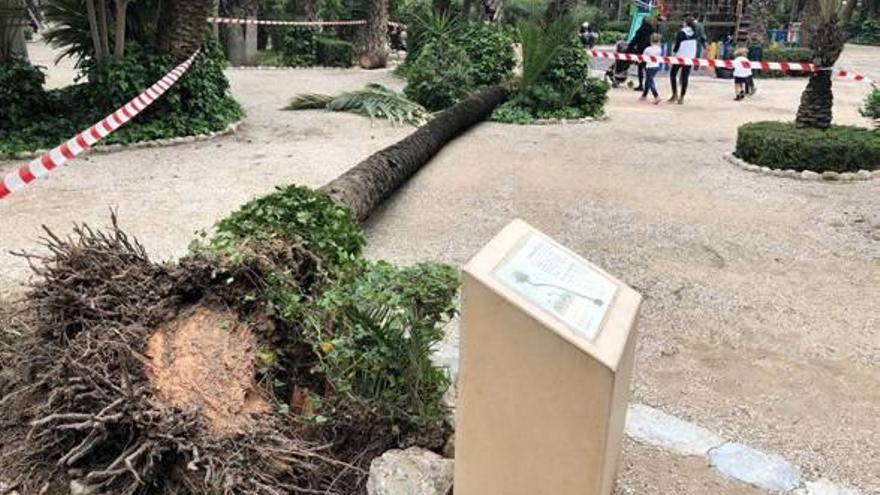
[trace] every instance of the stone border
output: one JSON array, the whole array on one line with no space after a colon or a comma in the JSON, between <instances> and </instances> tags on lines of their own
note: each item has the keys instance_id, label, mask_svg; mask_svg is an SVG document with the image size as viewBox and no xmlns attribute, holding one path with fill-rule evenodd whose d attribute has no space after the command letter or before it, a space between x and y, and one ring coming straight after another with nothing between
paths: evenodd
<instances>
[{"instance_id":1,"label":"stone border","mask_svg":"<svg viewBox=\"0 0 880 495\"><path fill-rule=\"evenodd\" d=\"M711 467L724 476L775 493L783 492L794 495L859 495L858 491L834 483L824 478L804 482L801 468L775 454L768 454L748 446L728 440L697 425L683 420L648 405L635 403L629 406L625 429L626 435L637 442L664 449L680 455L700 457Z\"/></svg>"},{"instance_id":2,"label":"stone border","mask_svg":"<svg viewBox=\"0 0 880 495\"><path fill-rule=\"evenodd\" d=\"M841 173L830 171L820 173L808 170L798 171L791 169L774 169L751 164L737 157L731 152L722 155L724 159L729 162L744 170L771 176L810 181L843 182L863 181L875 179L880 180L880 169L872 171L862 169L857 172L845 172Z\"/></svg>"},{"instance_id":3,"label":"stone border","mask_svg":"<svg viewBox=\"0 0 880 495\"><path fill-rule=\"evenodd\" d=\"M92 147L88 150L90 154L105 154L124 150L161 147L207 141L222 136L230 135L236 133L240 125L244 122L244 118L239 120L228 125L222 131L213 131L206 134L202 134L137 142L124 144L120 143L104 145L99 145ZM28 152L20 152L9 154L0 154L0 160L25 160L37 158L50 150L40 150Z\"/></svg>"}]
</instances>

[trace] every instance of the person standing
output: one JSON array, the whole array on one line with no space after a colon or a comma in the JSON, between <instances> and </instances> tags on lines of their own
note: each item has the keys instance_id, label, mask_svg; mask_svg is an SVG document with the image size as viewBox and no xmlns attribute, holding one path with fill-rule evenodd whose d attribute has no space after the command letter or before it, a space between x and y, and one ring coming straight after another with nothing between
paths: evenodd
<instances>
[{"instance_id":1,"label":"person standing","mask_svg":"<svg viewBox=\"0 0 880 495\"><path fill-rule=\"evenodd\" d=\"M651 46L651 41L652 35L656 33L657 29L656 23L656 19L652 18L646 18L636 32L633 38L630 42L627 48L627 53L634 54L643 54L644 50ZM646 64L643 62L637 64L638 70L638 86L633 90L638 91L642 91L644 81Z\"/></svg>"},{"instance_id":2,"label":"person standing","mask_svg":"<svg viewBox=\"0 0 880 495\"><path fill-rule=\"evenodd\" d=\"M757 62L761 62L763 58L763 46L760 37L756 34L752 34L750 42L748 46L747 56L750 61ZM749 78L746 90L747 95L754 95L756 91L755 80L754 82L755 77L759 71L758 69L752 69L752 77Z\"/></svg>"},{"instance_id":3,"label":"person standing","mask_svg":"<svg viewBox=\"0 0 880 495\"><path fill-rule=\"evenodd\" d=\"M697 57L698 36L696 30L695 20L692 16L688 16L682 29L677 33L673 51L673 56L679 57L690 60ZM672 92L672 96L668 101L683 104L688 87L688 83L692 67L691 65L686 65L674 64L670 72ZM679 82L681 87L680 97L678 92Z\"/></svg>"},{"instance_id":4,"label":"person standing","mask_svg":"<svg viewBox=\"0 0 880 495\"><path fill-rule=\"evenodd\" d=\"M660 68L660 57L662 57L662 50L660 46L661 36L658 32L651 35L651 45L644 50L643 54L645 57L645 79L643 92L640 101L646 101L649 90L654 98L653 103L658 104L660 99L656 84L655 78Z\"/></svg>"},{"instance_id":5,"label":"person standing","mask_svg":"<svg viewBox=\"0 0 880 495\"><path fill-rule=\"evenodd\" d=\"M752 70L747 66L750 62L746 56L747 52L746 48L738 48L735 53L734 65L735 101L740 101L744 99L747 93L752 75Z\"/></svg>"}]
</instances>

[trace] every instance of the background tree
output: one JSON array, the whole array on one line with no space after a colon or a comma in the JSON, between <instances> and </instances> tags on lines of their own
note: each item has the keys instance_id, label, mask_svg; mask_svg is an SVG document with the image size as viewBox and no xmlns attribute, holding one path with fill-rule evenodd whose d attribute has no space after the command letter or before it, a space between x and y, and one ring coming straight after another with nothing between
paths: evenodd
<instances>
[{"instance_id":1,"label":"background tree","mask_svg":"<svg viewBox=\"0 0 880 495\"><path fill-rule=\"evenodd\" d=\"M0 62L4 62L16 57L27 58L27 51L24 39L24 27L23 22L25 10L25 5L24 0L0 0Z\"/></svg>"},{"instance_id":2,"label":"background tree","mask_svg":"<svg viewBox=\"0 0 880 495\"><path fill-rule=\"evenodd\" d=\"M577 8L578 2L577 0L551 0L548 6L546 17L548 21L553 21L558 20L572 13Z\"/></svg>"},{"instance_id":3,"label":"background tree","mask_svg":"<svg viewBox=\"0 0 880 495\"><path fill-rule=\"evenodd\" d=\"M362 45L362 51L359 61L361 67L367 69L373 69L385 67L387 63L387 25L388 19L387 0L368 0L366 8L366 17L367 23L364 29L364 33Z\"/></svg>"},{"instance_id":4,"label":"background tree","mask_svg":"<svg viewBox=\"0 0 880 495\"><path fill-rule=\"evenodd\" d=\"M805 29L809 31L809 46L813 54L812 62L816 69L811 76L805 90L802 94L800 105L797 112L796 123L798 127L829 128L832 121L833 94L832 89L832 69L843 49L845 41L845 28L854 11L854 0L842 5L840 0L808 0L808 20L805 24Z\"/></svg>"},{"instance_id":5,"label":"background tree","mask_svg":"<svg viewBox=\"0 0 880 495\"><path fill-rule=\"evenodd\" d=\"M772 16L773 0L751 0L747 8L747 12L751 19L749 31L749 38L757 37L761 42L766 42L768 26Z\"/></svg>"},{"instance_id":6,"label":"background tree","mask_svg":"<svg viewBox=\"0 0 880 495\"><path fill-rule=\"evenodd\" d=\"M201 46L207 27L205 20L213 10L213 0L179 0L169 1L162 2L159 16L157 46L160 52L181 56L189 55Z\"/></svg>"}]
</instances>

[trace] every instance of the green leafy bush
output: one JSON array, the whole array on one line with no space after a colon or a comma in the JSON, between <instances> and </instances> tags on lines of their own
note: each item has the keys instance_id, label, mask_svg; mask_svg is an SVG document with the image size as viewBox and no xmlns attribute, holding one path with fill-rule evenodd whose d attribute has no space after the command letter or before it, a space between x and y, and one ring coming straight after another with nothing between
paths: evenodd
<instances>
[{"instance_id":1,"label":"green leafy bush","mask_svg":"<svg viewBox=\"0 0 880 495\"><path fill-rule=\"evenodd\" d=\"M861 110L862 115L872 119L880 119L880 87L874 86L871 93L866 98L865 105Z\"/></svg>"},{"instance_id":2,"label":"green leafy bush","mask_svg":"<svg viewBox=\"0 0 880 495\"><path fill-rule=\"evenodd\" d=\"M474 87L468 56L463 48L452 43L441 41L427 43L422 49L420 55L407 72L407 83L404 92L407 97L432 111L441 110L452 105L469 94L470 90Z\"/></svg>"},{"instance_id":3,"label":"green leafy bush","mask_svg":"<svg viewBox=\"0 0 880 495\"><path fill-rule=\"evenodd\" d=\"M857 127L841 126L833 126L827 130L803 128L797 128L793 123L771 122L747 123L739 128L735 155L751 164L781 169L846 172L852 172L862 169L872 170L880 168L880 132Z\"/></svg>"},{"instance_id":4,"label":"green leafy bush","mask_svg":"<svg viewBox=\"0 0 880 495\"><path fill-rule=\"evenodd\" d=\"M603 29L607 31L614 31L619 32L628 33L630 28L630 21L621 20L617 21L609 21L604 24Z\"/></svg>"},{"instance_id":5,"label":"green leafy bush","mask_svg":"<svg viewBox=\"0 0 880 495\"><path fill-rule=\"evenodd\" d=\"M619 41L626 38L627 34L628 33L616 31L603 31L599 33L598 44L603 45L614 45Z\"/></svg>"},{"instance_id":6,"label":"green leafy bush","mask_svg":"<svg viewBox=\"0 0 880 495\"><path fill-rule=\"evenodd\" d=\"M365 241L357 221L349 209L323 193L315 192L308 188L295 186L279 187L271 194L252 200L217 223L215 233L211 240L212 247L221 251L232 251L239 243L246 239L261 242L277 238L291 245L301 245L317 255L330 273L337 272L360 257Z\"/></svg>"},{"instance_id":7,"label":"green leafy bush","mask_svg":"<svg viewBox=\"0 0 880 495\"><path fill-rule=\"evenodd\" d=\"M526 85L508 102L495 110L490 120L509 123L527 123L537 119L575 119L585 117L597 117L603 114L609 88L607 83L597 78L589 77L589 57L576 40L570 40L554 50L547 65L534 82ZM525 118L526 113L532 118Z\"/></svg>"},{"instance_id":8,"label":"green leafy bush","mask_svg":"<svg viewBox=\"0 0 880 495\"><path fill-rule=\"evenodd\" d=\"M0 142L0 154L54 147L94 123L125 103L177 65L179 61L165 55L154 55L132 44L125 57L121 59L108 58L99 62L89 61L83 64L83 77L90 82L45 92L42 105L35 105L31 108L43 110L29 113L30 118L13 121L13 128L2 131ZM228 83L223 72L226 62L223 54L216 42L206 42L202 53L187 73L167 92L133 120L103 140L101 144L126 143L219 131L242 116L242 108L230 97Z\"/></svg>"},{"instance_id":9,"label":"green leafy bush","mask_svg":"<svg viewBox=\"0 0 880 495\"><path fill-rule=\"evenodd\" d=\"M320 360L315 370L327 377L333 392L379 410L378 414L395 422L403 422L421 428L440 428L448 412L442 397L450 384L448 374L431 361L432 349L442 340L444 333L442 327L455 313L455 298L459 284L457 270L444 265L422 264L406 268L399 268L384 262L367 262L355 278L324 293L315 306L304 333Z\"/></svg>"},{"instance_id":10,"label":"green leafy bush","mask_svg":"<svg viewBox=\"0 0 880 495\"><path fill-rule=\"evenodd\" d=\"M803 48L788 48L780 45L774 44L764 50L763 57L763 61L772 62L778 62L782 61L795 62L812 63L812 53L809 49ZM810 72L804 71L791 71L787 72L779 71L758 71L759 77L766 78L801 77L809 77Z\"/></svg>"},{"instance_id":11,"label":"green leafy bush","mask_svg":"<svg viewBox=\"0 0 880 495\"><path fill-rule=\"evenodd\" d=\"M497 84L512 71L516 63L515 55L512 46L513 41L508 33L494 25L477 22L470 22L458 34L456 43L464 49L469 60L471 76L471 80L476 89L482 86Z\"/></svg>"},{"instance_id":12,"label":"green leafy bush","mask_svg":"<svg viewBox=\"0 0 880 495\"><path fill-rule=\"evenodd\" d=\"M478 22L462 22L453 17L435 14L422 17L412 26L412 42L409 46L406 62L397 69L396 74L407 80L406 95L430 110L438 110L448 107L480 87L500 83L516 66L511 36L500 27Z\"/></svg>"},{"instance_id":13,"label":"green leafy bush","mask_svg":"<svg viewBox=\"0 0 880 495\"><path fill-rule=\"evenodd\" d=\"M314 29L310 27L305 27L298 26L289 28L284 38L282 50L284 65L292 67L307 67L315 65L317 61L316 53L317 47L316 34Z\"/></svg>"},{"instance_id":14,"label":"green leafy bush","mask_svg":"<svg viewBox=\"0 0 880 495\"><path fill-rule=\"evenodd\" d=\"M340 67L345 68L353 66L356 55L356 48L352 43L334 38L323 36L316 37L315 56L318 65L328 67Z\"/></svg>"},{"instance_id":15,"label":"green leafy bush","mask_svg":"<svg viewBox=\"0 0 880 495\"><path fill-rule=\"evenodd\" d=\"M33 119L35 114L41 115L46 102L46 96L43 86L45 82L45 75L40 68L33 66L26 60L13 58L5 61L0 61L0 133L11 130Z\"/></svg>"},{"instance_id":16,"label":"green leafy bush","mask_svg":"<svg viewBox=\"0 0 880 495\"><path fill-rule=\"evenodd\" d=\"M89 61L83 65L83 76L90 82L45 92L41 104L34 104L28 118L13 121L13 128L4 130L0 144L0 153L9 153L53 147L91 125L128 101L180 63L168 56L152 55L133 44L124 59L109 58L98 62ZM242 116L241 108L228 94L228 83L223 72L225 57L215 42L206 42L203 52L184 77L173 87L136 118L103 140L101 144L126 143L219 131Z\"/></svg>"},{"instance_id":17,"label":"green leafy bush","mask_svg":"<svg viewBox=\"0 0 880 495\"><path fill-rule=\"evenodd\" d=\"M859 31L859 33L856 37L852 39L852 42L860 44L880 46L880 19L867 19L862 22Z\"/></svg>"}]
</instances>

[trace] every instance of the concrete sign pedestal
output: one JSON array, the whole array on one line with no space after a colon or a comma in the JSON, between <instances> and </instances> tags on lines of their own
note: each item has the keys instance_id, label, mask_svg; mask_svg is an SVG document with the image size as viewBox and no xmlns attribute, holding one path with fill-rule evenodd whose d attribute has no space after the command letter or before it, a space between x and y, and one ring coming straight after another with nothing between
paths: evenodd
<instances>
[{"instance_id":1,"label":"concrete sign pedestal","mask_svg":"<svg viewBox=\"0 0 880 495\"><path fill-rule=\"evenodd\" d=\"M465 266L462 294L461 368L456 424L455 494L464 495L611 495L623 436L636 338L636 324L642 297L631 288L523 222L516 219L491 241Z\"/></svg>"}]
</instances>

